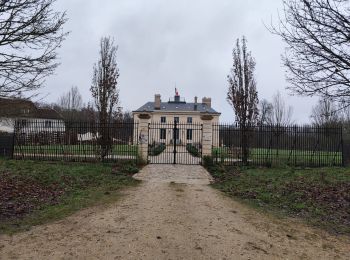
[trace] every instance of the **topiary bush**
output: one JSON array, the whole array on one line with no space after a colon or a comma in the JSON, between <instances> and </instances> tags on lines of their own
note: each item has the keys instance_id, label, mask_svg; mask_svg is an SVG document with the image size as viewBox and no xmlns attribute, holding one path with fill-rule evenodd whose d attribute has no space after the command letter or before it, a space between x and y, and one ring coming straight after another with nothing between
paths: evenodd
<instances>
[{"instance_id":1,"label":"topiary bush","mask_svg":"<svg viewBox=\"0 0 350 260\"><path fill-rule=\"evenodd\" d=\"M207 168L210 167L214 166L214 162L212 157L210 156L204 156L203 159L203 166Z\"/></svg>"},{"instance_id":2,"label":"topiary bush","mask_svg":"<svg viewBox=\"0 0 350 260\"><path fill-rule=\"evenodd\" d=\"M191 144L187 144L186 147L187 151L192 155L195 157L199 157L200 155L199 149L193 145Z\"/></svg>"},{"instance_id":3,"label":"topiary bush","mask_svg":"<svg viewBox=\"0 0 350 260\"><path fill-rule=\"evenodd\" d=\"M155 142L151 145L149 145L149 147L148 151L149 155L154 156L156 156L162 153L166 148L165 144L161 143L155 143Z\"/></svg>"}]
</instances>

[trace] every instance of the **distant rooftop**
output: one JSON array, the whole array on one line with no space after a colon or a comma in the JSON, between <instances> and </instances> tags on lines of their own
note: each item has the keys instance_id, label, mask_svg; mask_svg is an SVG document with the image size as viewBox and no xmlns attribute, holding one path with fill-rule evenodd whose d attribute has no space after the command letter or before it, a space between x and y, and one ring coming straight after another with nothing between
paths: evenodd
<instances>
[{"instance_id":1,"label":"distant rooftop","mask_svg":"<svg viewBox=\"0 0 350 260\"><path fill-rule=\"evenodd\" d=\"M62 119L62 116L58 112L53 109L49 108L40 108L35 105L32 101L24 99L12 98L0 98L0 117L19 118L29 118L52 119Z\"/></svg>"},{"instance_id":2,"label":"distant rooftop","mask_svg":"<svg viewBox=\"0 0 350 260\"><path fill-rule=\"evenodd\" d=\"M205 103L188 103L178 95L174 95L174 99L169 99L169 101L167 102L160 102L160 95L155 95L159 97L158 103L160 108L156 108L156 99L155 102L148 102L133 112L146 112L163 111L167 112L169 111L174 112L178 111L179 112L206 112L214 114L221 114L215 110L209 105Z\"/></svg>"}]
</instances>

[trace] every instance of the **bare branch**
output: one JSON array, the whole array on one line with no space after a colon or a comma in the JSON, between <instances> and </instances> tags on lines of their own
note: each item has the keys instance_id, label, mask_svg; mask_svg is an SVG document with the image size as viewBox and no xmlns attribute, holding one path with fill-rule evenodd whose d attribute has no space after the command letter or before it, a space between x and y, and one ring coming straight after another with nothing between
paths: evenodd
<instances>
[{"instance_id":1,"label":"bare branch","mask_svg":"<svg viewBox=\"0 0 350 260\"><path fill-rule=\"evenodd\" d=\"M231 75L228 76L229 87L227 95L227 100L233 108L236 115L236 120L240 125L245 126L255 123L257 119L258 113L258 94L256 88L256 82L254 74L255 68L255 62L250 52L248 52L246 43L247 43L246 39L243 37L241 46L239 39L237 40L235 48L233 50L233 66L231 70Z\"/></svg>"},{"instance_id":2,"label":"bare branch","mask_svg":"<svg viewBox=\"0 0 350 260\"><path fill-rule=\"evenodd\" d=\"M281 37L287 46L285 54L283 56L283 62L287 69L287 79L290 84L289 89L300 95L312 96L316 95L330 98L334 101L340 102L345 97L350 97L350 2L347 0L284 0L284 16L279 18L280 24L277 26L271 25L271 31Z\"/></svg>"},{"instance_id":3,"label":"bare branch","mask_svg":"<svg viewBox=\"0 0 350 260\"><path fill-rule=\"evenodd\" d=\"M255 62L251 54L247 49L247 40L243 37L241 41L237 39L236 45L233 51L233 66L231 70L231 74L228 77L229 88L227 94L227 100L232 107L236 115L236 119L243 131L242 138L243 162L247 164L249 155L248 146L249 138L247 128L256 122L258 117L258 94L256 88L256 82L254 73L255 71Z\"/></svg>"},{"instance_id":4,"label":"bare branch","mask_svg":"<svg viewBox=\"0 0 350 260\"><path fill-rule=\"evenodd\" d=\"M41 87L46 77L52 74L58 65L56 51L67 36L67 33L63 31L63 26L67 20L65 12L55 12L52 8L56 0L9 0L5 1L1 1L0 8L0 96L8 96L19 95L26 92L36 90Z\"/></svg>"},{"instance_id":5,"label":"bare branch","mask_svg":"<svg viewBox=\"0 0 350 260\"><path fill-rule=\"evenodd\" d=\"M279 91L278 91L273 97L271 110L267 119L268 124L272 125L283 126L288 126L294 123L292 118L293 114L293 109L291 106L287 106L282 96Z\"/></svg>"},{"instance_id":6,"label":"bare branch","mask_svg":"<svg viewBox=\"0 0 350 260\"><path fill-rule=\"evenodd\" d=\"M119 73L116 57L117 53L117 46L114 45L114 41L109 37L104 37L101 39L100 46L99 61L94 65L92 85L90 90L94 99L95 105L99 114L99 118L101 139L101 158L104 158L107 154L110 147L110 142L106 125L111 123L114 112L118 110L119 98L119 89L117 88Z\"/></svg>"},{"instance_id":7,"label":"bare branch","mask_svg":"<svg viewBox=\"0 0 350 260\"><path fill-rule=\"evenodd\" d=\"M313 124L317 126L330 127L334 126L339 125L342 120L341 119L340 113L337 108L336 104L330 99L325 98L321 98L318 102L317 105L313 107L312 112L310 117L311 117Z\"/></svg>"}]
</instances>

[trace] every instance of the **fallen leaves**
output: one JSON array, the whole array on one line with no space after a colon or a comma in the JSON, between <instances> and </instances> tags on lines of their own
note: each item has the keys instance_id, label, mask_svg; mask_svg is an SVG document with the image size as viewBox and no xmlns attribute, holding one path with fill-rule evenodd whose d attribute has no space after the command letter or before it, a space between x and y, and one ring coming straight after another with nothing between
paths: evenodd
<instances>
[{"instance_id":1,"label":"fallen leaves","mask_svg":"<svg viewBox=\"0 0 350 260\"><path fill-rule=\"evenodd\" d=\"M51 204L49 205L57 204L64 191L59 186L54 184L45 186L32 179L27 178L14 175L8 172L0 172L0 220L6 220L15 218L19 218L39 208L44 204Z\"/></svg>"}]
</instances>

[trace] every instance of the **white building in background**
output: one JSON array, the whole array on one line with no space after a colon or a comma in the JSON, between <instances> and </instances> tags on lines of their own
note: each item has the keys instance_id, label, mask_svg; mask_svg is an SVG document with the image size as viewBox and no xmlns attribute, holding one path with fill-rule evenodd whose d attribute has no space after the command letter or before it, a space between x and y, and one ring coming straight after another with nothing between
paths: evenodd
<instances>
[{"instance_id":1,"label":"white building in background","mask_svg":"<svg viewBox=\"0 0 350 260\"><path fill-rule=\"evenodd\" d=\"M58 112L53 109L49 108L40 108L36 106L33 102L28 100L22 99L0 98L0 132L5 132L10 133L14 132L15 123L17 120L18 124L16 126L18 132L27 134L43 132L61 133L65 132L65 124L62 117Z\"/></svg>"}]
</instances>

